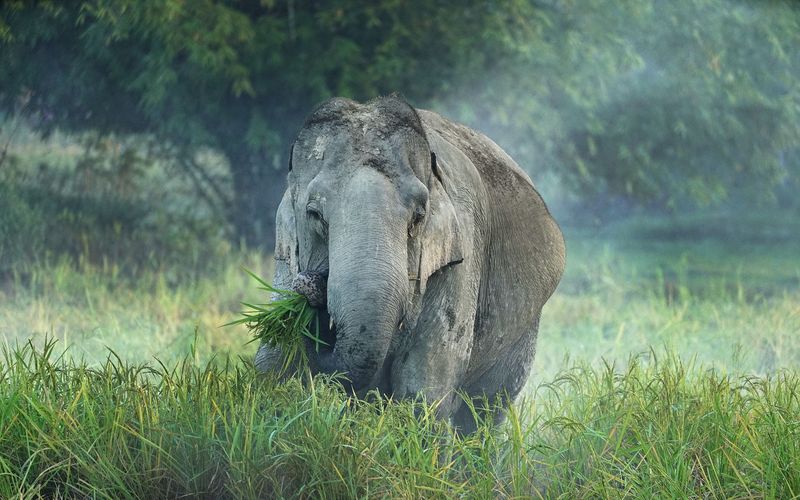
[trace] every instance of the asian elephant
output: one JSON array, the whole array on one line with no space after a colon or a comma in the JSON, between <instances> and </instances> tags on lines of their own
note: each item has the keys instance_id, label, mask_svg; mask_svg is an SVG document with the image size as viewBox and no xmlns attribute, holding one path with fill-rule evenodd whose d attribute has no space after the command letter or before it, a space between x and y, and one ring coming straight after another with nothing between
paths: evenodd
<instances>
[{"instance_id":1,"label":"asian elephant","mask_svg":"<svg viewBox=\"0 0 800 500\"><path fill-rule=\"evenodd\" d=\"M439 401L438 414L468 433L475 426L472 413L458 393L474 398L515 398L527 380L534 355L541 309L559 282L565 263L565 246L561 231L529 178L509 156L487 137L430 111L414 109L401 98L390 95L364 104L338 97L321 104L306 120L291 149L287 188L277 213L274 286L290 288L298 275L327 278L327 295L320 302L331 321L322 336L331 345L317 350L309 344L308 355L312 372L343 372L349 389L362 394L373 388L396 397L420 396ZM265 372L281 364L280 350L262 344L256 356L256 368Z\"/></svg>"}]
</instances>

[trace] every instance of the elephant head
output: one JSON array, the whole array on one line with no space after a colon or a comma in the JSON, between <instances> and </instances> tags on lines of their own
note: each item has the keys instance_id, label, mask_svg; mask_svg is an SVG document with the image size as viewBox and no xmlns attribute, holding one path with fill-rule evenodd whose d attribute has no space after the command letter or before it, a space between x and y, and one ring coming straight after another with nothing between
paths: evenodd
<instances>
[{"instance_id":1,"label":"elephant head","mask_svg":"<svg viewBox=\"0 0 800 500\"><path fill-rule=\"evenodd\" d=\"M296 270L327 276L326 308L334 327L324 333L329 346L320 349L308 348L312 369L324 372L342 372L356 390L374 387L383 370L393 342L403 322L415 321L413 307L424 293L429 279L438 269L461 260L461 242L455 208L447 192L446 177L437 163L416 111L399 98L386 98L362 104L338 97L323 104L307 119L292 148L289 167L287 203L279 217L286 229L277 244L296 260Z\"/></svg>"}]
</instances>

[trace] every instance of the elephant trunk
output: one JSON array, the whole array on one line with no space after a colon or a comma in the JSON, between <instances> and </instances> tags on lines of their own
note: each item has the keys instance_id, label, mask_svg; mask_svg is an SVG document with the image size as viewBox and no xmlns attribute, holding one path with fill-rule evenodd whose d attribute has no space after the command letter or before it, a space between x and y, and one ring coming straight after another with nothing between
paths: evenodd
<instances>
[{"instance_id":1,"label":"elephant trunk","mask_svg":"<svg viewBox=\"0 0 800 500\"><path fill-rule=\"evenodd\" d=\"M372 386L385 359L394 334L404 311L408 288L405 233L402 220L389 216L376 204L362 211L358 218L343 218L331 221L329 244L329 272L327 286L327 308L335 327L335 342L332 349L321 350L316 355L319 370L326 372L340 372L346 375L355 390Z\"/></svg>"}]
</instances>

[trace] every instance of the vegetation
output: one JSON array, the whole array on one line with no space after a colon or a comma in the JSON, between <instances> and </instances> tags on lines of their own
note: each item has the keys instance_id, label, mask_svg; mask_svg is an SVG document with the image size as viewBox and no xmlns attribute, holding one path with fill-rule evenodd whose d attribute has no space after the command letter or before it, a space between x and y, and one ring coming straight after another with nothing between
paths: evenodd
<instances>
[{"instance_id":1,"label":"vegetation","mask_svg":"<svg viewBox=\"0 0 800 500\"><path fill-rule=\"evenodd\" d=\"M230 253L220 270L169 286L162 271L143 270L128 279L88 260L44 262L28 282L9 283L0 302L0 331L7 343L0 365L0 412L0 496L55 496L140 497L188 495L247 498L270 496L370 497L535 496L697 496L790 498L797 495L799 386L795 368L800 362L800 267L796 238L769 240L782 224L757 217L747 225L754 249L736 249L714 235L704 240L691 235L704 226L704 219L650 220L626 222L599 232L585 229L567 231L571 262L562 285L545 309L533 376L521 400L509 410L509 422L497 428L486 422L474 436L459 436L433 417L433 407L421 403L349 399L334 382L326 379L277 381L256 376L251 362L255 347L245 327L220 327L238 316L240 300L253 295L252 281L241 269L241 262L261 276L271 272L262 255ZM690 242L658 237L667 228L680 229Z\"/></svg>"},{"instance_id":2,"label":"vegetation","mask_svg":"<svg viewBox=\"0 0 800 500\"><path fill-rule=\"evenodd\" d=\"M791 48L800 42L800 6L795 2L763 2L716 0L681 2L591 0L582 2L555 2L541 33L551 43L525 47L530 51L495 70L511 79L505 85L492 81L478 102L486 104L481 114L491 117L485 127L508 143L508 148L534 172L550 171L586 201L608 206L610 199L636 206L666 208L680 213L688 208L769 204L798 207L787 196L800 179L800 117L798 77L800 54ZM509 111L500 118L490 110L499 99Z\"/></svg>"},{"instance_id":3,"label":"vegetation","mask_svg":"<svg viewBox=\"0 0 800 500\"><path fill-rule=\"evenodd\" d=\"M266 293L266 303L258 304L246 302L242 304L248 309L242 312L242 317L225 326L243 324L247 326L254 338L251 340L274 347L279 347L284 357L284 364L281 370L284 372L292 366L307 367L306 340L313 341L318 350L320 344L329 345L320 336L320 326L318 313L305 296L294 291L277 289L253 273L248 271L249 275L259 283L258 289Z\"/></svg>"},{"instance_id":4,"label":"vegetation","mask_svg":"<svg viewBox=\"0 0 800 500\"><path fill-rule=\"evenodd\" d=\"M121 278L130 277L146 270L163 271L169 284L205 273L230 250L229 232L224 219L207 200L200 196L192 179L176 175L177 166L149 152L151 144L136 138L107 137L90 134L71 136L55 133L47 139L38 138L30 129L22 128L10 139L5 162L0 167L0 280L15 274L24 277L36 272L46 261L79 260L114 267ZM215 179L222 177L218 158L208 154L204 159Z\"/></svg>"},{"instance_id":5,"label":"vegetation","mask_svg":"<svg viewBox=\"0 0 800 500\"><path fill-rule=\"evenodd\" d=\"M456 9L449 6L414 8L400 2L365 3L351 0L328 3L272 1L239 3L208 1L191 3L155 0L106 0L82 2L9 2L0 11L0 31L4 45L0 62L7 70L0 79L0 109L9 113L18 110L36 116L31 122L42 130L65 129L153 135L168 143L164 154L176 156L187 171L203 170L196 160L196 150L206 147L220 151L228 160L235 196L227 200L230 219L241 236L256 244L274 237L273 215L282 194L290 141L313 106L329 96L342 95L364 98L398 90L419 101L446 90L458 75L478 75L483 65L472 57L487 58L501 51L506 41L487 37L498 30L506 31L505 11L479 1ZM496 6L518 10L517 2L507 1Z\"/></svg>"},{"instance_id":6,"label":"vegetation","mask_svg":"<svg viewBox=\"0 0 800 500\"><path fill-rule=\"evenodd\" d=\"M130 364L113 355L97 368L53 355L53 343L40 350L25 346L4 352L0 429L0 493L5 497L129 497L199 496L221 498L294 497L479 497L692 496L793 498L800 490L797 471L800 449L796 416L800 410L800 378L792 371L764 377L733 376L682 364L672 357L633 358L626 368L577 366L560 373L553 382L540 386L530 400L508 409L508 424L500 431L485 422L473 436L458 436L435 417L432 407L421 403L388 401L377 396L370 402L346 397L335 383L319 376L305 385L294 379L285 384L257 378L249 364L196 366L190 359L169 367Z\"/></svg>"},{"instance_id":7,"label":"vegetation","mask_svg":"<svg viewBox=\"0 0 800 500\"><path fill-rule=\"evenodd\" d=\"M739 0L695 0L679 3L650 0L514 0L447 3L380 1L297 2L290 0L252 2L132 0L88 0L69 2L5 2L0 10L0 66L0 112L22 117L37 130L90 131L157 138L159 154L174 161L186 176L198 179L207 198L213 199L241 238L270 247L274 211L283 188L290 141L313 106L329 96L342 95L362 100L399 90L415 105L433 108L488 132L541 182L545 173L579 201L677 209L743 201L797 208L795 192L800 178L800 54L800 6L789 0L756 3ZM233 189L228 192L210 177L200 154L208 148L225 157Z\"/></svg>"}]
</instances>

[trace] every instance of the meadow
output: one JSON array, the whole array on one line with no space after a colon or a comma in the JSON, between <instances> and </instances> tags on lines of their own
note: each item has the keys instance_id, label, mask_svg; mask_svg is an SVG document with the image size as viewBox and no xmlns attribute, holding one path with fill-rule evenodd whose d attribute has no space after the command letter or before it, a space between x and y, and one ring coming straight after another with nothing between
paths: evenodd
<instances>
[{"instance_id":1,"label":"meadow","mask_svg":"<svg viewBox=\"0 0 800 500\"><path fill-rule=\"evenodd\" d=\"M508 422L498 427L486 422L474 436L460 436L433 418L435 403L350 399L325 377L281 383L254 374L250 360L256 348L244 327L221 327L237 317L240 301L258 298L255 283L241 268L270 276L270 255L244 251L222 243L213 248L214 266L198 258L195 270L172 278L167 269L131 271L107 260L62 257L41 260L24 272L13 272L0 291L0 333L6 341L0 368L0 497L66 497L321 497L575 497L664 496L793 498L800 496L800 267L796 221L752 213L733 218L728 214L635 218L602 226L567 227L568 267L562 284L544 310L534 371L524 395L507 412Z\"/></svg>"}]
</instances>

